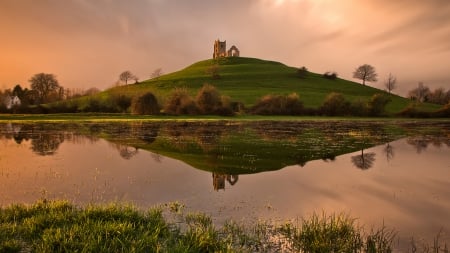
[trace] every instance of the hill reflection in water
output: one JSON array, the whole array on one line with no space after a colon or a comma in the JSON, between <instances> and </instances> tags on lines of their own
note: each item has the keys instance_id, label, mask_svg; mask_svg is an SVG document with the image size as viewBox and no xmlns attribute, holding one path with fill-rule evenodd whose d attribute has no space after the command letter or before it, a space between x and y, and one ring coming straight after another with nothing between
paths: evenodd
<instances>
[{"instance_id":1,"label":"hill reflection in water","mask_svg":"<svg viewBox=\"0 0 450 253\"><path fill-rule=\"evenodd\" d=\"M194 210L208 212L217 220L229 218L241 219L245 217L292 218L309 214L314 211L351 212L352 216L360 218L362 223L378 225L383 221L401 231L416 231L432 238L441 228L450 229L450 186L449 167L450 128L448 122L409 123L317 121L295 122L194 122L169 122L50 124L0 124L0 204L30 203L40 198L67 199L79 204L119 201L131 202L143 207L179 200Z\"/></svg>"}]
</instances>

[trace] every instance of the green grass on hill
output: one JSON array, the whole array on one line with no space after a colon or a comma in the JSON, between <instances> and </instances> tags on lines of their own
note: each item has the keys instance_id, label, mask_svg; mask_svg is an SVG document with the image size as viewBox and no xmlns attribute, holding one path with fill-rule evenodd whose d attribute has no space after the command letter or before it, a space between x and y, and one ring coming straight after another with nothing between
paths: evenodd
<instances>
[{"instance_id":1,"label":"green grass on hill","mask_svg":"<svg viewBox=\"0 0 450 253\"><path fill-rule=\"evenodd\" d=\"M232 101L242 102L248 107L256 103L259 98L265 95L272 94L286 95L294 92L298 94L306 107L315 108L319 107L330 92L340 92L350 101L360 100L366 102L373 94L385 92L369 86L364 86L358 83L338 78L334 80L325 79L321 74L310 73L304 78L299 78L296 73L297 68L287 66L282 63L251 58L238 57L236 58L223 58L219 60L206 60L195 63L179 71L164 75L156 79L147 80L138 84L116 87L99 94L98 96L105 97L115 94L126 94L132 96L149 91L158 96L160 100L164 100L173 89L179 87L186 87L193 97L201 87L206 83L213 85L224 95L231 97ZM396 113L409 105L412 101L396 95L391 95L392 100L386 108L389 113ZM207 69L214 64L219 64L220 79L213 79L211 75L207 73ZM424 103L420 108L427 111L435 110L440 107Z\"/></svg>"}]
</instances>

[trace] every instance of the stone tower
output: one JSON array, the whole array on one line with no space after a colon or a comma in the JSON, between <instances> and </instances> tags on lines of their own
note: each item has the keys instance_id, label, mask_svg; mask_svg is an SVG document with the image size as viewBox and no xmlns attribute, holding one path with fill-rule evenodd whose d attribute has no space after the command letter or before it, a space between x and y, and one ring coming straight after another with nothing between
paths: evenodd
<instances>
[{"instance_id":1,"label":"stone tower","mask_svg":"<svg viewBox=\"0 0 450 253\"><path fill-rule=\"evenodd\" d=\"M213 59L216 59L221 57L225 57L227 56L226 45L226 41L220 42L222 41L216 40L214 43L214 50Z\"/></svg>"},{"instance_id":2,"label":"stone tower","mask_svg":"<svg viewBox=\"0 0 450 253\"><path fill-rule=\"evenodd\" d=\"M240 55L240 53L237 47L233 45L227 52L226 45L226 41L221 42L220 40L215 40L214 44L214 48L213 59L217 59L221 57L239 57Z\"/></svg>"}]
</instances>

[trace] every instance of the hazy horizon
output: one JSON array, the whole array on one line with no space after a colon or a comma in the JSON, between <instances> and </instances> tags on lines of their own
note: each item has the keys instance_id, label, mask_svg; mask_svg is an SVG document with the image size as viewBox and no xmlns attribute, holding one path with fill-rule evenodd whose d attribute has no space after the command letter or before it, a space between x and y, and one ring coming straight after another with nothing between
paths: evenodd
<instances>
[{"instance_id":1,"label":"hazy horizon","mask_svg":"<svg viewBox=\"0 0 450 253\"><path fill-rule=\"evenodd\" d=\"M164 74L179 70L197 61L212 58L214 39L226 40L228 46L236 45L243 56L278 61L293 67L305 66L312 72L336 71L340 77L354 81L352 74L356 67L365 63L373 65L379 75L379 81L368 85L383 89L383 82L390 72L398 78L398 87L393 93L404 95L421 81L432 89L440 87L450 89L450 13L450 3L446 0L401 0L397 1L379 0L286 0L212 1L138 0L130 2L117 0L39 0L6 0L0 2L0 33L2 40L0 51L0 89L12 88L16 83L29 88L28 80L35 74L42 72L55 74L61 85L67 88L87 89L93 87L104 89L112 86L118 79L120 72L130 70L142 80L147 80L155 69L162 68Z\"/></svg>"}]
</instances>

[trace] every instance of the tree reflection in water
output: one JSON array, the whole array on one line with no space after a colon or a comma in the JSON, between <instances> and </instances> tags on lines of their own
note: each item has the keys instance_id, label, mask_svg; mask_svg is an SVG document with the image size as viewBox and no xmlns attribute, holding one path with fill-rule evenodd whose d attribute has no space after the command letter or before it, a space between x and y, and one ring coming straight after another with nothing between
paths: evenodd
<instances>
[{"instance_id":1,"label":"tree reflection in water","mask_svg":"<svg viewBox=\"0 0 450 253\"><path fill-rule=\"evenodd\" d=\"M54 155L57 150L62 142L64 142L64 135L60 133L56 134L50 133L42 133L35 135L31 140L31 149L37 154L43 156L50 155Z\"/></svg>"},{"instance_id":2,"label":"tree reflection in water","mask_svg":"<svg viewBox=\"0 0 450 253\"><path fill-rule=\"evenodd\" d=\"M394 153L394 147L388 143L387 143L383 150L384 154L385 153L387 161L389 161L393 159L395 154Z\"/></svg>"},{"instance_id":3,"label":"tree reflection in water","mask_svg":"<svg viewBox=\"0 0 450 253\"><path fill-rule=\"evenodd\" d=\"M358 168L364 170L366 170L372 167L373 167L375 160L375 153L371 152L367 153L364 153L364 149L362 149L360 155L352 156L351 159L352 163Z\"/></svg>"},{"instance_id":4,"label":"tree reflection in water","mask_svg":"<svg viewBox=\"0 0 450 253\"><path fill-rule=\"evenodd\" d=\"M73 123L58 123L18 124L14 123L0 124L0 135L20 144L31 139L31 148L36 154L46 156L55 154L63 141L74 143L95 142L100 138L109 142L118 152L121 157L128 160L135 156L139 150L151 151L153 159L159 162L163 156L167 156L186 162L196 168L207 171L219 171L224 175L250 174L279 169L296 164L303 166L309 161L321 159L327 162L335 160L336 156L361 150L361 154L350 159L357 168L366 170L372 167L375 161L375 153L364 153L367 148L386 143L383 153L388 161L394 158L394 148L389 142L404 137L405 133L411 134L407 139L407 143L414 146L418 153L423 152L430 144L437 147L444 145L450 146L448 123L435 124L398 124L386 125L382 122L337 122L333 121L319 122L315 121L301 122L294 121L290 122L279 121L231 122L224 121L204 122L119 122ZM230 183L235 181L231 175ZM227 175L222 181L227 181ZM397 131L386 130L392 128Z\"/></svg>"}]
</instances>

